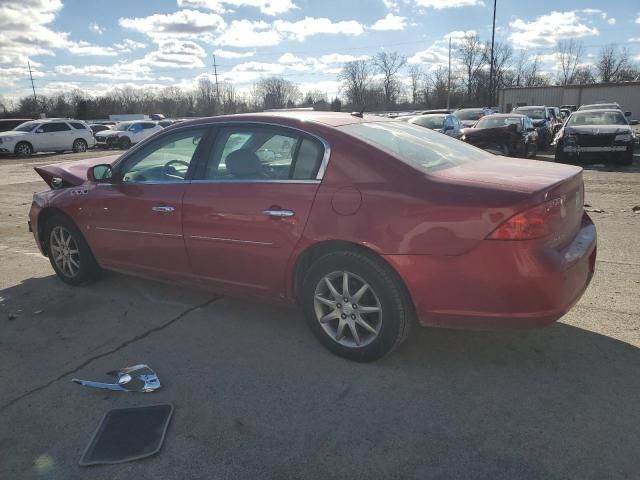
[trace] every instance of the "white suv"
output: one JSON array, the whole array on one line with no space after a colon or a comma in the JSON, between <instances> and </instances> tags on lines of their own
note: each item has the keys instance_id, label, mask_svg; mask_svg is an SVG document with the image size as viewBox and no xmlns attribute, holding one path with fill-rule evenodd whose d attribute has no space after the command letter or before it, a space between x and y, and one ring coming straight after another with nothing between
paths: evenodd
<instances>
[{"instance_id":1,"label":"white suv","mask_svg":"<svg viewBox=\"0 0 640 480\"><path fill-rule=\"evenodd\" d=\"M95 141L92 132L84 122L73 120L36 120L23 123L10 131L0 133L0 153L13 154L22 157L27 157L36 152L62 152L71 150L75 152L83 152L95 145Z\"/></svg>"},{"instance_id":2,"label":"white suv","mask_svg":"<svg viewBox=\"0 0 640 480\"><path fill-rule=\"evenodd\" d=\"M160 131L164 131L163 127L152 121L128 121L118 123L109 130L102 131L96 134L96 146L104 148L112 148L116 147L122 149L127 149L133 145Z\"/></svg>"}]
</instances>

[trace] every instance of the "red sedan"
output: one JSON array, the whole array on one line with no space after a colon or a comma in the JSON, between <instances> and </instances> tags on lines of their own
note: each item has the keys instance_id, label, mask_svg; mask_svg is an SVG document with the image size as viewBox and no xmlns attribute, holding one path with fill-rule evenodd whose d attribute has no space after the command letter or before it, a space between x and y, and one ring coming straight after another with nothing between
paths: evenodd
<instances>
[{"instance_id":1,"label":"red sedan","mask_svg":"<svg viewBox=\"0 0 640 480\"><path fill-rule=\"evenodd\" d=\"M581 297L593 275L596 252L596 228L583 209L584 186L580 167L497 157L467 144L414 125L381 118L337 113L302 112L281 114L256 114L209 118L181 123L163 130L121 156L35 168L53 189L34 195L29 221L37 244L61 279L74 286L91 280L100 268L198 286L227 294L288 303L297 301L303 308L312 331L327 348L347 358L364 361L380 358L403 341L414 318L422 325L468 328L530 327L547 325L564 315Z\"/></svg>"}]
</instances>

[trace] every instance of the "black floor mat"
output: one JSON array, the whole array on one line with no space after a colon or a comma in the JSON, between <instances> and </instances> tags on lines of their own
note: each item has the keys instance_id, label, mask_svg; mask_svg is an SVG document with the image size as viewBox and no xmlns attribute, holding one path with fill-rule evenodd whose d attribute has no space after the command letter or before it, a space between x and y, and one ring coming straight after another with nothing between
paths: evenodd
<instances>
[{"instance_id":1,"label":"black floor mat","mask_svg":"<svg viewBox=\"0 0 640 480\"><path fill-rule=\"evenodd\" d=\"M147 457L155 454L160 450L173 412L173 406L169 404L153 405L110 410L103 418L98 428L94 434L79 463L82 466L122 463Z\"/></svg>"}]
</instances>

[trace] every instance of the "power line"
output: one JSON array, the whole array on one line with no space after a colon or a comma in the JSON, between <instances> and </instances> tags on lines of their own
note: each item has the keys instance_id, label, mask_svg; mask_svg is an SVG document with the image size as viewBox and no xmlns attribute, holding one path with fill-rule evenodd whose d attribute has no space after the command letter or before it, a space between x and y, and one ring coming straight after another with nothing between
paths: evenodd
<instances>
[{"instance_id":1,"label":"power line","mask_svg":"<svg viewBox=\"0 0 640 480\"><path fill-rule=\"evenodd\" d=\"M28 61L28 66L31 83L33 91L34 101L35 108L37 109L37 98L34 83L31 69L30 65L30 61Z\"/></svg>"}]
</instances>

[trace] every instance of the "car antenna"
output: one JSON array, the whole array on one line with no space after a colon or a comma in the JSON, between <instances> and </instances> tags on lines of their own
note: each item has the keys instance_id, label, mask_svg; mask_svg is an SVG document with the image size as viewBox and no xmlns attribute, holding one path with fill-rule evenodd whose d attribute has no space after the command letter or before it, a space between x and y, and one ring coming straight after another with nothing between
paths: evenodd
<instances>
[{"instance_id":1,"label":"car antenna","mask_svg":"<svg viewBox=\"0 0 640 480\"><path fill-rule=\"evenodd\" d=\"M362 107L362 108L359 112L357 111L352 112L351 115L356 117L363 118L363 115L366 108L366 105Z\"/></svg>"}]
</instances>

